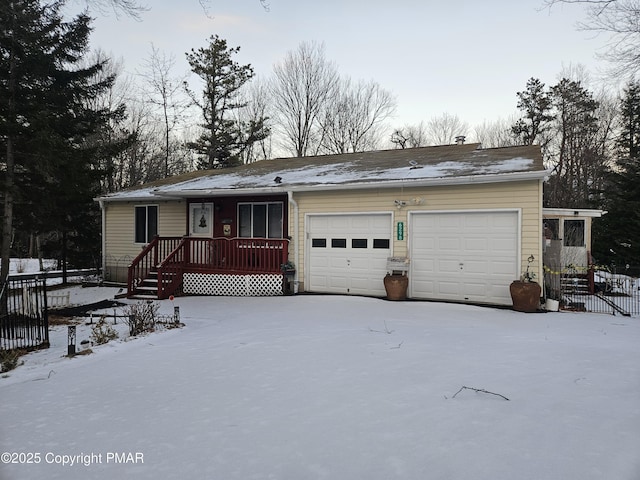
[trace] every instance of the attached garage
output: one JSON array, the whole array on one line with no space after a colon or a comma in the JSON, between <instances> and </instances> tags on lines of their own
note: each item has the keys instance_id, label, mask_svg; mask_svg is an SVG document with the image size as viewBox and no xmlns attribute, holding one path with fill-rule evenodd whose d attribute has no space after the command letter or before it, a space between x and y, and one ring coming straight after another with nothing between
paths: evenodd
<instances>
[{"instance_id":1,"label":"attached garage","mask_svg":"<svg viewBox=\"0 0 640 480\"><path fill-rule=\"evenodd\" d=\"M386 263L391 251L392 227L392 215L388 213L369 213L365 214L309 214L306 219L307 235L306 249L308 262L307 269L306 290L313 292L381 296L385 295L383 280L386 273Z\"/></svg>"},{"instance_id":2,"label":"attached garage","mask_svg":"<svg viewBox=\"0 0 640 480\"><path fill-rule=\"evenodd\" d=\"M519 255L519 210L506 211L413 212L409 215L410 229L409 247L411 262L411 270L409 288L411 298L511 305L509 285L518 275Z\"/></svg>"}]
</instances>

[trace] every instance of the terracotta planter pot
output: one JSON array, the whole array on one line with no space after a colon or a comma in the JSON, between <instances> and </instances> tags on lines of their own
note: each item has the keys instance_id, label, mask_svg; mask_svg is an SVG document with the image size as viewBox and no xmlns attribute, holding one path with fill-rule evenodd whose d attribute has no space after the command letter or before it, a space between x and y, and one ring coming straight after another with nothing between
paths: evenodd
<instances>
[{"instance_id":1,"label":"terracotta planter pot","mask_svg":"<svg viewBox=\"0 0 640 480\"><path fill-rule=\"evenodd\" d=\"M539 284L535 282L531 282L513 281L510 286L510 292L514 310L527 313L536 312L540 308L541 288Z\"/></svg>"},{"instance_id":2,"label":"terracotta planter pot","mask_svg":"<svg viewBox=\"0 0 640 480\"><path fill-rule=\"evenodd\" d=\"M384 279L384 284L387 295L387 300L405 300L408 286L408 277L404 275L393 275L387 274Z\"/></svg>"}]
</instances>

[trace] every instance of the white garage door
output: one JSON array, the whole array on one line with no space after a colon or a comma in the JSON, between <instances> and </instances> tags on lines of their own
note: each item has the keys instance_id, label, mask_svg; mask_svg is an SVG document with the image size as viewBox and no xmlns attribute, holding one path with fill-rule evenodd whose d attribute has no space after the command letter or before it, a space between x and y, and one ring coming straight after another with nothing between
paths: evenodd
<instances>
[{"instance_id":1,"label":"white garage door","mask_svg":"<svg viewBox=\"0 0 640 480\"><path fill-rule=\"evenodd\" d=\"M386 272L386 263L389 256L392 236L392 221L391 214L354 214L350 215L310 215L307 219L307 253L308 263L305 290L315 292L385 296L383 280Z\"/></svg>"},{"instance_id":2,"label":"white garage door","mask_svg":"<svg viewBox=\"0 0 640 480\"><path fill-rule=\"evenodd\" d=\"M411 213L410 222L410 245L411 273L409 287L412 298L449 300L511 305L509 285L515 278L518 272L518 212L477 212L423 213Z\"/></svg>"}]
</instances>

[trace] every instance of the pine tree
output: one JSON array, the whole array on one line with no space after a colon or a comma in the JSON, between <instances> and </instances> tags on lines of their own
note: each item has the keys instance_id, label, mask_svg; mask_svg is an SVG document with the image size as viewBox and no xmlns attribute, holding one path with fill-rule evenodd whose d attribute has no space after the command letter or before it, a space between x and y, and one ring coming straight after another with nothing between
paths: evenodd
<instances>
[{"instance_id":1,"label":"pine tree","mask_svg":"<svg viewBox=\"0 0 640 480\"><path fill-rule=\"evenodd\" d=\"M96 220L93 197L97 190L99 172L95 166L95 148L88 147L88 140L102 127L113 112L93 110L87 107L89 100L111 84L113 77L95 81L96 75L103 67L103 62L81 67L81 61L86 51L90 32L90 18L84 13L65 23L61 14L64 0L43 5L37 0L11 0L0 4L0 162L4 164L2 191L3 220L0 276L4 280L8 272L12 233L18 228L38 233L57 231L60 259L66 268L67 238L79 238L79 234L86 225L93 231L92 238L83 243L99 250L99 224Z\"/></svg>"},{"instance_id":2,"label":"pine tree","mask_svg":"<svg viewBox=\"0 0 640 480\"><path fill-rule=\"evenodd\" d=\"M598 185L603 174L605 160L603 156L601 140L598 136L598 126L596 112L599 104L593 97L591 92L582 86L581 82L563 78L559 83L551 88L550 94L555 116L556 137L553 146L546 151L553 161L553 172L545 192L545 201L547 206L571 208L584 208L590 205L593 185Z\"/></svg>"},{"instance_id":3,"label":"pine tree","mask_svg":"<svg viewBox=\"0 0 640 480\"><path fill-rule=\"evenodd\" d=\"M640 268L640 83L631 83L625 88L620 105L621 131L616 144L617 160L607 175L606 187L602 193L604 200L603 207L608 213L594 223L594 255L599 262L614 263L621 268L629 264Z\"/></svg>"},{"instance_id":4,"label":"pine tree","mask_svg":"<svg viewBox=\"0 0 640 480\"><path fill-rule=\"evenodd\" d=\"M549 126L549 122L554 118L551 112L551 108L552 104L549 92L545 88L545 84L538 79L534 78L530 78L527 82L525 91L517 92L518 99L517 108L523 112L523 116L511 128L512 133L523 145L532 145L535 143L545 144L544 135Z\"/></svg>"},{"instance_id":5,"label":"pine tree","mask_svg":"<svg viewBox=\"0 0 640 480\"><path fill-rule=\"evenodd\" d=\"M215 35L210 38L209 47L192 50L186 56L193 72L201 78L204 84L204 90L201 98L192 91L187 88L188 93L195 104L200 108L203 119L202 127L204 131L198 140L188 145L204 158L200 163L200 168L206 169L226 167L238 163L240 154L254 143L266 138L268 132L264 123L266 118L260 118L246 122L240 122L233 117L233 113L247 105L240 100L239 91L254 75L251 65L240 65L231 57L239 52L239 47L229 48L226 41Z\"/></svg>"}]
</instances>

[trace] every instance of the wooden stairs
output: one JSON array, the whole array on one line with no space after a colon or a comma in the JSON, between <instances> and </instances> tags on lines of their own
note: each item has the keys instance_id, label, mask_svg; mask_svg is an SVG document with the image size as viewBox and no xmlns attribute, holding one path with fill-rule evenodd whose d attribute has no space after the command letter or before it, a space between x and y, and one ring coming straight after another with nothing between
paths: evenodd
<instances>
[{"instance_id":1,"label":"wooden stairs","mask_svg":"<svg viewBox=\"0 0 640 480\"><path fill-rule=\"evenodd\" d=\"M133 299L150 300L156 300L159 298L158 291L158 275L157 268L153 267L149 272L148 276L137 283L134 287L133 293L128 297ZM172 280L174 275L169 275L165 273L164 283L170 283Z\"/></svg>"}]
</instances>

